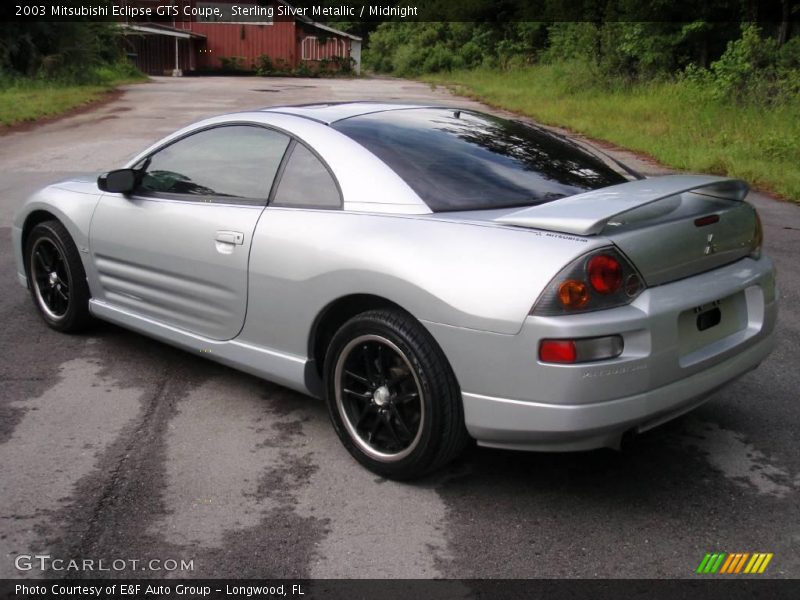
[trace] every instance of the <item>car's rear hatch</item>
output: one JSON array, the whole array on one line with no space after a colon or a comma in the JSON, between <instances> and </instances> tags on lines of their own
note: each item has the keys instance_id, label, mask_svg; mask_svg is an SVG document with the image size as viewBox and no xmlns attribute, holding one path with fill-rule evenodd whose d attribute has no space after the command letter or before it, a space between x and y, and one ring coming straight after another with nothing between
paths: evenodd
<instances>
[{"instance_id":1,"label":"car's rear hatch","mask_svg":"<svg viewBox=\"0 0 800 600\"><path fill-rule=\"evenodd\" d=\"M633 262L649 286L658 285L714 269L749 255L758 243L759 228L755 211L744 199L748 191L747 184L738 180L707 176L693 176L677 175L634 181L600 189L501 215L493 220L504 224L584 236L601 236L609 239Z\"/></svg>"}]
</instances>

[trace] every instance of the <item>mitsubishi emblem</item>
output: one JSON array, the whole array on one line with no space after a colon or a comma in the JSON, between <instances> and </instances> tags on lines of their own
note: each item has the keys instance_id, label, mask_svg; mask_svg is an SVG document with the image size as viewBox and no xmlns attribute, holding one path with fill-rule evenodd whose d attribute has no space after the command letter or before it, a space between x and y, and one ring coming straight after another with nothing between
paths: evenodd
<instances>
[{"instance_id":1,"label":"mitsubishi emblem","mask_svg":"<svg viewBox=\"0 0 800 600\"><path fill-rule=\"evenodd\" d=\"M714 242L714 234L709 234L707 237L707 244L704 251L704 255L709 255L715 253L718 248Z\"/></svg>"}]
</instances>

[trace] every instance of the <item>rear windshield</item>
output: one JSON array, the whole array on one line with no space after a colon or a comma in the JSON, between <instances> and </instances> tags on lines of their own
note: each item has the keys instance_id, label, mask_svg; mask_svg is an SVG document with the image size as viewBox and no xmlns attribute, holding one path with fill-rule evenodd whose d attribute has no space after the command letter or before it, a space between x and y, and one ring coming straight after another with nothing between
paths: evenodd
<instances>
[{"instance_id":1,"label":"rear windshield","mask_svg":"<svg viewBox=\"0 0 800 600\"><path fill-rule=\"evenodd\" d=\"M337 121L331 126L367 148L387 164L435 211L475 210L534 205L583 192L627 181L625 177L589 153L543 129L479 113L436 108L385 111Z\"/></svg>"}]
</instances>

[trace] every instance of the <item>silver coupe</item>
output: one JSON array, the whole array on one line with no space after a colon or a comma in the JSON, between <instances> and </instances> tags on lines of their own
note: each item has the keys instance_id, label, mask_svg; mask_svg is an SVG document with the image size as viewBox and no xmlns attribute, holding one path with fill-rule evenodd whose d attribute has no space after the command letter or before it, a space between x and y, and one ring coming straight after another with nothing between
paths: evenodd
<instances>
[{"instance_id":1,"label":"silver coupe","mask_svg":"<svg viewBox=\"0 0 800 600\"><path fill-rule=\"evenodd\" d=\"M576 450L618 446L623 435L641 432L693 409L721 386L757 366L771 352L777 310L773 263L761 253L762 227L741 180L684 174L646 179L602 153L538 127L467 110L367 102L271 108L219 116L191 125L155 143L119 170L51 185L32 196L16 215L12 234L18 275L46 324L59 331L77 331L98 317L326 401L335 430L350 453L366 467L383 476L400 479L420 476L454 459L471 439L484 446L530 450Z\"/></svg>"}]
</instances>

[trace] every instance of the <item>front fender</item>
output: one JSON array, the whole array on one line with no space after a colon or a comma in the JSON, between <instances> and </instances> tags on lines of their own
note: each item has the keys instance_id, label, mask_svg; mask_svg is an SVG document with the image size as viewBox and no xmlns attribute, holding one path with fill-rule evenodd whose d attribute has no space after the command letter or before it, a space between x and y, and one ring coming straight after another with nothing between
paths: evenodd
<instances>
[{"instance_id":1,"label":"front fender","mask_svg":"<svg viewBox=\"0 0 800 600\"><path fill-rule=\"evenodd\" d=\"M88 255L90 223L94 210L102 194L96 187L94 181L78 180L71 180L50 185L33 194L16 212L12 227L12 241L18 278L22 284L27 286L27 279L23 256L25 240L24 236L34 219L38 222L49 219L49 215L58 220L64 225L79 250L85 271L89 274L91 266Z\"/></svg>"}]
</instances>

